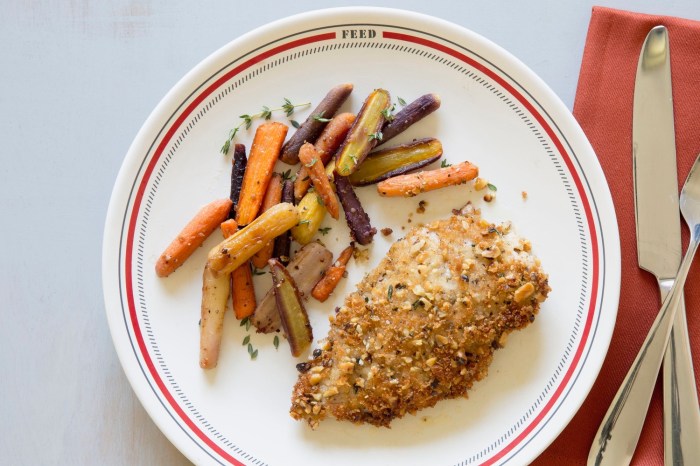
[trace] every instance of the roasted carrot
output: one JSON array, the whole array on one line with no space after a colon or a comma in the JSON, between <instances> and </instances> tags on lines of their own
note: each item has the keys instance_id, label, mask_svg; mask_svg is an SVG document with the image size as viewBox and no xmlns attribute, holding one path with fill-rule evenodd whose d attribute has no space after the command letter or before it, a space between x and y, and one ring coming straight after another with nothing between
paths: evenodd
<instances>
[{"instance_id":1,"label":"roasted carrot","mask_svg":"<svg viewBox=\"0 0 700 466\"><path fill-rule=\"evenodd\" d=\"M246 262L231 273L231 288L232 306L237 319L242 319L252 314L256 306L256 302L255 293L250 262ZM237 232L237 225L235 220L229 219L221 224L221 230L226 239Z\"/></svg>"},{"instance_id":2,"label":"roasted carrot","mask_svg":"<svg viewBox=\"0 0 700 466\"><path fill-rule=\"evenodd\" d=\"M326 272L321 280L316 284L311 293L314 298L323 303L330 295L336 287L345 272L347 263L352 256L354 249L354 244L351 244L349 247L342 251L339 257L331 267Z\"/></svg>"},{"instance_id":3,"label":"roasted carrot","mask_svg":"<svg viewBox=\"0 0 700 466\"><path fill-rule=\"evenodd\" d=\"M232 165L230 191L230 198L233 204L230 209L229 218L235 219L237 206L239 201L242 182L247 164L246 149L245 144L235 144L234 149L234 153L232 161Z\"/></svg>"},{"instance_id":4,"label":"roasted carrot","mask_svg":"<svg viewBox=\"0 0 700 466\"><path fill-rule=\"evenodd\" d=\"M221 223L220 227L224 238L228 238L234 234L238 231L238 225L234 219L229 219Z\"/></svg>"},{"instance_id":5,"label":"roasted carrot","mask_svg":"<svg viewBox=\"0 0 700 466\"><path fill-rule=\"evenodd\" d=\"M336 154L336 172L342 176L348 176L354 172L368 154L383 137L381 130L384 123L387 110L392 106L389 92L383 89L375 89L366 99L344 141L342 146Z\"/></svg>"},{"instance_id":6,"label":"roasted carrot","mask_svg":"<svg viewBox=\"0 0 700 466\"><path fill-rule=\"evenodd\" d=\"M271 179L264 197L261 208L261 212L264 212L273 206L280 203L282 195L282 177L278 173L274 173ZM274 240L267 242L262 249L255 254L251 260L252 264L257 268L263 268L268 265L267 262L272 256L274 245Z\"/></svg>"},{"instance_id":7,"label":"roasted carrot","mask_svg":"<svg viewBox=\"0 0 700 466\"><path fill-rule=\"evenodd\" d=\"M343 276L347 267L343 266L337 267L332 265L326 272L324 276L315 286L311 293L314 298L320 302L325 302L332 293Z\"/></svg>"},{"instance_id":8,"label":"roasted carrot","mask_svg":"<svg viewBox=\"0 0 700 466\"><path fill-rule=\"evenodd\" d=\"M231 273L231 280L232 286L231 290L234 312L237 319L242 319L251 315L254 311L256 307L256 299L250 262L246 262Z\"/></svg>"},{"instance_id":9,"label":"roasted carrot","mask_svg":"<svg viewBox=\"0 0 700 466\"><path fill-rule=\"evenodd\" d=\"M156 274L160 277L166 277L172 273L185 262L185 261L226 218L229 212L232 203L230 199L221 199L212 202L203 207L189 222L178 235L170 244L161 255L155 265Z\"/></svg>"},{"instance_id":10,"label":"roasted carrot","mask_svg":"<svg viewBox=\"0 0 700 466\"><path fill-rule=\"evenodd\" d=\"M203 277L200 330L200 368L209 369L217 366L223 331L223 324L230 285L229 277L224 275L218 275L207 265L204 270Z\"/></svg>"},{"instance_id":11,"label":"roasted carrot","mask_svg":"<svg viewBox=\"0 0 700 466\"><path fill-rule=\"evenodd\" d=\"M334 182L337 194L343 207L344 212L347 224L355 241L362 245L367 245L371 243L377 231L371 224L370 218L364 209L352 187L348 178L335 173Z\"/></svg>"},{"instance_id":12,"label":"roasted carrot","mask_svg":"<svg viewBox=\"0 0 700 466\"><path fill-rule=\"evenodd\" d=\"M341 266L339 265L345 266L353 255L355 248L352 242L349 247L348 247L343 250L334 264L336 266Z\"/></svg>"},{"instance_id":13,"label":"roasted carrot","mask_svg":"<svg viewBox=\"0 0 700 466\"><path fill-rule=\"evenodd\" d=\"M269 183L273 173L273 169L286 135L288 127L280 122L266 122L258 127L252 144L245 173L242 184L236 215L236 220L239 226L245 226L254 220L258 214Z\"/></svg>"},{"instance_id":14,"label":"roasted carrot","mask_svg":"<svg viewBox=\"0 0 700 466\"><path fill-rule=\"evenodd\" d=\"M273 257L279 260L282 264L286 266L289 264L291 257L291 245L292 239L290 230L278 236L274 241ZM294 203L293 182L290 180L285 180L283 184L281 202L290 203Z\"/></svg>"},{"instance_id":15,"label":"roasted carrot","mask_svg":"<svg viewBox=\"0 0 700 466\"><path fill-rule=\"evenodd\" d=\"M298 152L303 143L307 142L314 142L321 133L328 122L327 118L331 118L347 98L353 89L353 85L349 83L345 83L332 88L311 113L309 117L300 126L283 147L279 158L285 163L293 165L299 162Z\"/></svg>"},{"instance_id":16,"label":"roasted carrot","mask_svg":"<svg viewBox=\"0 0 700 466\"><path fill-rule=\"evenodd\" d=\"M478 167L468 162L463 162L449 167L398 176L390 178L381 182L377 185L377 189L380 195L392 197L396 196L411 197L424 192L430 191L448 186L461 184L473 179L478 175Z\"/></svg>"},{"instance_id":17,"label":"roasted carrot","mask_svg":"<svg viewBox=\"0 0 700 466\"><path fill-rule=\"evenodd\" d=\"M329 181L324 167L320 160L320 156L313 146L306 142L299 150L299 158L303 165L308 169L308 173L315 188L317 193L320 197L329 214L335 219L339 219L339 206L337 198Z\"/></svg>"},{"instance_id":18,"label":"roasted carrot","mask_svg":"<svg viewBox=\"0 0 700 466\"><path fill-rule=\"evenodd\" d=\"M321 162L325 165L329 162L344 140L355 119L355 115L351 113L342 113L333 118L324 129L314 145L314 146L320 157ZM306 193L311 183L307 168L302 164L296 176L294 184L294 193L297 203Z\"/></svg>"},{"instance_id":19,"label":"roasted carrot","mask_svg":"<svg viewBox=\"0 0 700 466\"><path fill-rule=\"evenodd\" d=\"M245 263L268 242L298 224L300 219L297 209L291 203L281 203L268 210L248 225L240 229L233 235L225 239L209 251L208 262L212 270L221 274L229 273Z\"/></svg>"}]
</instances>

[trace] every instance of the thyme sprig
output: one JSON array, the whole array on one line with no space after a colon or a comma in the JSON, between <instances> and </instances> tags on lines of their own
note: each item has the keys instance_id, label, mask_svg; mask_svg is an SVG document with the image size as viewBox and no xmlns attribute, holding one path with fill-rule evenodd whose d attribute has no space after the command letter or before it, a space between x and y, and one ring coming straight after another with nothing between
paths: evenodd
<instances>
[{"instance_id":1,"label":"thyme sprig","mask_svg":"<svg viewBox=\"0 0 700 466\"><path fill-rule=\"evenodd\" d=\"M369 135L369 140L373 140L382 141L383 139L383 134L380 130L376 132Z\"/></svg>"},{"instance_id":2,"label":"thyme sprig","mask_svg":"<svg viewBox=\"0 0 700 466\"><path fill-rule=\"evenodd\" d=\"M230 149L231 144L238 132L243 128L247 130L250 129L254 120L260 118L267 120L271 119L273 112L280 111L284 111L287 117L290 117L294 112L296 108L308 106L312 103L311 102L307 102L299 104L292 103L288 98L284 98L284 103L279 107L275 108L271 108L265 105L262 106L261 111L253 114L246 114L240 115L241 121L239 124L229 131L228 138L222 146L220 150L222 154L227 155Z\"/></svg>"},{"instance_id":3,"label":"thyme sprig","mask_svg":"<svg viewBox=\"0 0 700 466\"><path fill-rule=\"evenodd\" d=\"M324 115L325 111L323 111L319 113L314 115L313 116L312 118L317 121L324 123L326 123L332 121L328 118L325 118Z\"/></svg>"}]
</instances>

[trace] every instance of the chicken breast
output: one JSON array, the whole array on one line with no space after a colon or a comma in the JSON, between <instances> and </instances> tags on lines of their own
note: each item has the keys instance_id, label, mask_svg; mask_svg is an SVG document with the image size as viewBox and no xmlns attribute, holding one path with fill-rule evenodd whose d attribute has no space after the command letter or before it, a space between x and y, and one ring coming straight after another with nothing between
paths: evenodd
<instances>
[{"instance_id":1,"label":"chicken breast","mask_svg":"<svg viewBox=\"0 0 700 466\"><path fill-rule=\"evenodd\" d=\"M533 322L540 306L550 290L547 275L541 270L540 263L530 252L530 243L514 234L508 225L495 226L484 220L473 210L415 228L402 239L396 242L376 269L367 275L330 318L331 326L328 337L314 353L314 358L297 366L301 373L293 390L291 412L293 418L307 421L313 429L327 416L359 423L388 426L392 420L436 404L439 400L466 396L473 383L486 377L495 350L502 347L508 334Z\"/></svg>"}]
</instances>

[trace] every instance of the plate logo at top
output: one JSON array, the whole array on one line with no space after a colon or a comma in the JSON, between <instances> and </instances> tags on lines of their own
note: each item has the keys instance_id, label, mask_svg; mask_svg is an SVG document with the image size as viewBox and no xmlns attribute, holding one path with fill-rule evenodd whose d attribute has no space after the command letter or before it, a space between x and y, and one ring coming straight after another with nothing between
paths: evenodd
<instances>
[{"instance_id":1,"label":"plate logo at top","mask_svg":"<svg viewBox=\"0 0 700 466\"><path fill-rule=\"evenodd\" d=\"M377 34L375 29L341 29L341 35L342 39L356 39L375 38Z\"/></svg>"}]
</instances>

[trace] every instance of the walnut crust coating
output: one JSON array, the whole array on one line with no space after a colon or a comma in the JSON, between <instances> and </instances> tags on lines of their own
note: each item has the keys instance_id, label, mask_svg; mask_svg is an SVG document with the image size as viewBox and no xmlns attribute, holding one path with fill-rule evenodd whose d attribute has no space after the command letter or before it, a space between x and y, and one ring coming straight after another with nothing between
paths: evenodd
<instances>
[{"instance_id":1,"label":"walnut crust coating","mask_svg":"<svg viewBox=\"0 0 700 466\"><path fill-rule=\"evenodd\" d=\"M550 290L547 275L541 270L539 260L530 254L530 243L511 232L508 224L496 226L483 220L477 212L456 216L412 229L406 237L396 242L376 269L369 273L330 318L331 326L328 337L314 354L314 359L299 366L304 370L294 388L290 415L297 420L305 419L313 429L328 415L342 420L388 427L392 420L434 405L441 399L464 397L475 382L486 377L495 349L502 347L508 334L531 323Z\"/></svg>"}]
</instances>

